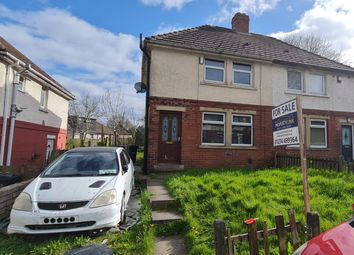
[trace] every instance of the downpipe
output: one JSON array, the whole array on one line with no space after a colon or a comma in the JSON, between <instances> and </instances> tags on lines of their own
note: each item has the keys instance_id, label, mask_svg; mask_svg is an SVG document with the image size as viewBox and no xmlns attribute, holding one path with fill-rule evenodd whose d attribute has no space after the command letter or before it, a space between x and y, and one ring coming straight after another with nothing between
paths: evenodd
<instances>
[{"instance_id":1,"label":"downpipe","mask_svg":"<svg viewBox=\"0 0 354 255\"><path fill-rule=\"evenodd\" d=\"M17 114L21 112L22 111L21 109L17 107L16 103L17 91L19 85L20 79L20 75L30 70L30 65L27 65L26 67L19 71L14 71L16 72L15 74L14 81L12 89L12 99L10 111L10 123L9 138L7 151L6 166L11 166L12 151L14 135L15 123Z\"/></svg>"}]
</instances>

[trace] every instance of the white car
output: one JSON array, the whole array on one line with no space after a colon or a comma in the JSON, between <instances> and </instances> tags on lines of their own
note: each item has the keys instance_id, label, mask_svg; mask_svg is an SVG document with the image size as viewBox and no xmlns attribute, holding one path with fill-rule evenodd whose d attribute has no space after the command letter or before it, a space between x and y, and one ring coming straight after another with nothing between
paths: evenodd
<instances>
[{"instance_id":1,"label":"white car","mask_svg":"<svg viewBox=\"0 0 354 255\"><path fill-rule=\"evenodd\" d=\"M84 231L114 227L124 220L124 213L134 185L134 166L129 156L123 148L101 147L92 147L90 148L79 148L68 151L50 165L35 179L30 183L16 199L11 212L8 233L33 234Z\"/></svg>"}]
</instances>

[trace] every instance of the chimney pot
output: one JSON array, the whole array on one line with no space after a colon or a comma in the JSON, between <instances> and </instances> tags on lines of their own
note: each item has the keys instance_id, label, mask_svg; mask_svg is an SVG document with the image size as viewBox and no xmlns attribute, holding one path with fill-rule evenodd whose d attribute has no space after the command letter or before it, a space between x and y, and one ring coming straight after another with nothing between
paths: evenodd
<instances>
[{"instance_id":1,"label":"chimney pot","mask_svg":"<svg viewBox=\"0 0 354 255\"><path fill-rule=\"evenodd\" d=\"M238 32L249 33L249 16L243 13L237 12L232 19L232 30Z\"/></svg>"}]
</instances>

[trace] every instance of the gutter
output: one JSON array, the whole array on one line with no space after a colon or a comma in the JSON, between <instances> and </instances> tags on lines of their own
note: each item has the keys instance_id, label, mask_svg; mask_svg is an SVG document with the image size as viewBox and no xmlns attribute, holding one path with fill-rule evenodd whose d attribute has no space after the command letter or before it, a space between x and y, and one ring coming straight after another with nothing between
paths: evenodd
<instances>
[{"instance_id":1,"label":"gutter","mask_svg":"<svg viewBox=\"0 0 354 255\"><path fill-rule=\"evenodd\" d=\"M142 35L140 32L140 45L139 45L141 50L146 57L147 59L147 81L146 88L145 109L145 131L144 136L145 134L144 143L144 155L143 170L144 174L148 174L148 143L149 123L149 110L150 90L150 77L151 59L151 55L147 52L146 47L143 42Z\"/></svg>"},{"instance_id":2,"label":"gutter","mask_svg":"<svg viewBox=\"0 0 354 255\"><path fill-rule=\"evenodd\" d=\"M51 89L64 97L69 100L74 100L75 98L76 97L69 92L67 91L64 91L60 88L58 88L58 84L57 84L43 75L37 71L35 69L31 68L30 72L51 85ZM0 54L8 57L13 60L13 61L18 62L24 67L28 66L27 65L26 63L20 60L8 52L6 51L0 51Z\"/></svg>"}]
</instances>

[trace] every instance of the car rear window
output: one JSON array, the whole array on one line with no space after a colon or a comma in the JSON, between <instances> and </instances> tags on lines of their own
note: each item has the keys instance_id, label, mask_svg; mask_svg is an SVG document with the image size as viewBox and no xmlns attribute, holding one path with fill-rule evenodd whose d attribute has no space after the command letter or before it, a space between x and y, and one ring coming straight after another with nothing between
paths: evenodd
<instances>
[{"instance_id":1,"label":"car rear window","mask_svg":"<svg viewBox=\"0 0 354 255\"><path fill-rule=\"evenodd\" d=\"M68 152L58 159L46 169L42 176L43 177L63 177L86 176L95 176L116 175L119 170L117 162L117 156L115 152Z\"/></svg>"}]
</instances>

